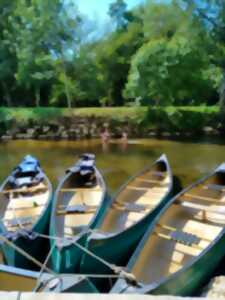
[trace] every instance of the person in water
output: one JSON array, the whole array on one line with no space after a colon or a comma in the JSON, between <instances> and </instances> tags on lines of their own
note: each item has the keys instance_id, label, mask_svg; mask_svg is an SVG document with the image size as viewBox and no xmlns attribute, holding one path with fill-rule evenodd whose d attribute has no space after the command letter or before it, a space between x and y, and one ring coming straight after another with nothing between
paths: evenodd
<instances>
[{"instance_id":1,"label":"person in water","mask_svg":"<svg viewBox=\"0 0 225 300\"><path fill-rule=\"evenodd\" d=\"M107 128L105 128L104 131L102 131L100 135L102 142L102 143L106 143L109 142L110 138L110 134Z\"/></svg>"}]
</instances>

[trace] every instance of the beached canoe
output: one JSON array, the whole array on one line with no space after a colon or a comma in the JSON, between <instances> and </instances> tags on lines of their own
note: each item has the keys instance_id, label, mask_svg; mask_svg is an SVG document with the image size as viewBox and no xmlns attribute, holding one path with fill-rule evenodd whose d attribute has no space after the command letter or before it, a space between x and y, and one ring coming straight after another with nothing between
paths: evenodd
<instances>
[{"instance_id":1,"label":"beached canoe","mask_svg":"<svg viewBox=\"0 0 225 300\"><path fill-rule=\"evenodd\" d=\"M52 253L51 260L54 271L62 273L73 273L78 271L82 252L73 242L76 242L84 246L86 240L87 234L90 229L94 228L106 211L109 204L105 183L101 174L95 166L94 155L88 154L83 154L75 166L68 170L67 174L59 184L56 191L54 201L51 220L51 226L50 228L51 236L56 239L51 241L52 246L56 245Z\"/></svg>"},{"instance_id":2,"label":"beached canoe","mask_svg":"<svg viewBox=\"0 0 225 300\"><path fill-rule=\"evenodd\" d=\"M110 293L166 294L185 296L191 295L197 291L209 278L213 273L224 256L225 242L225 163L210 174L184 190L172 199L167 205L148 230L128 262L126 270L134 275L136 282L131 283L119 278Z\"/></svg>"},{"instance_id":3,"label":"beached canoe","mask_svg":"<svg viewBox=\"0 0 225 300\"><path fill-rule=\"evenodd\" d=\"M46 256L49 246L48 241L42 239L38 234L48 234L52 197L52 186L48 178L43 172L37 159L29 155L23 159L23 160L13 171L9 177L4 181L0 188L0 200L1 204L0 211L0 235L14 243L14 245L25 251L30 255L42 263ZM37 265L34 264L28 259L6 243L1 246L5 262L9 265L22 268L31 269L37 269Z\"/></svg>"},{"instance_id":4,"label":"beached canoe","mask_svg":"<svg viewBox=\"0 0 225 300\"><path fill-rule=\"evenodd\" d=\"M165 154L163 155L151 165L128 181L111 200L110 206L100 223L95 227L95 231L89 235L85 246L93 253L110 263L120 266L126 264L130 256L134 250L137 244L147 229L149 225L172 196L174 187L173 182L173 178L170 166ZM105 274L109 274L113 271L94 258L87 254L83 254L80 269L81 273L92 274L92 273ZM102 283L99 285L103 287Z\"/></svg>"}]
</instances>

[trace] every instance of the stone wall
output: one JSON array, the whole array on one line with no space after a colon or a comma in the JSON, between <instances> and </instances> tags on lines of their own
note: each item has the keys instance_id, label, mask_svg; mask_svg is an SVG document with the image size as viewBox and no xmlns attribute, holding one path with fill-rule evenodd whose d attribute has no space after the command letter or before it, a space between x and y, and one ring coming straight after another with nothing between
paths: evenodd
<instances>
[{"instance_id":1,"label":"stone wall","mask_svg":"<svg viewBox=\"0 0 225 300\"><path fill-rule=\"evenodd\" d=\"M139 124L133 120L129 119L120 122L118 119L98 117L63 117L65 118L58 119L54 121L38 122L31 121L25 124L12 121L5 130L0 124L0 140L25 139L56 140L67 139L71 140L93 138L99 138L101 131L107 127L113 138L120 138L123 131L126 132L129 138L158 137L168 138L181 137L189 137L193 135L193 133L185 132L174 132L160 131L156 129L147 127L142 124ZM203 131L204 135L214 136L221 134L210 127L205 127Z\"/></svg>"}]
</instances>

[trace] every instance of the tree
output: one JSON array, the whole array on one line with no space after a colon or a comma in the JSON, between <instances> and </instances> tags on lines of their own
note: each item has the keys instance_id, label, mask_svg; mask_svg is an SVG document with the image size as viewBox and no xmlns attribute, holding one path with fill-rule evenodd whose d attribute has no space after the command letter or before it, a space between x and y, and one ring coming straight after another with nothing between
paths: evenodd
<instances>
[{"instance_id":1,"label":"tree","mask_svg":"<svg viewBox=\"0 0 225 300\"><path fill-rule=\"evenodd\" d=\"M125 27L127 23L126 17L127 5L124 1L125 0L116 0L116 1L110 4L109 11L108 13L110 17L114 20L117 29L121 29Z\"/></svg>"},{"instance_id":2,"label":"tree","mask_svg":"<svg viewBox=\"0 0 225 300\"><path fill-rule=\"evenodd\" d=\"M14 75L16 68L16 56L14 44L11 42L9 33L10 27L9 21L10 17L14 10L16 1L1 0L0 5L0 41L1 39L0 48L0 86L2 89L3 100L8 106L12 106L12 99L11 95L12 91L12 87L15 83Z\"/></svg>"},{"instance_id":3,"label":"tree","mask_svg":"<svg viewBox=\"0 0 225 300\"><path fill-rule=\"evenodd\" d=\"M197 15L197 16L202 22L204 24L208 31L212 40L209 54L211 59L211 62L221 69L222 73L220 84L218 89L220 96L220 101L219 101L221 112L225 114L225 2L222 0L202 0L200 4L198 0L183 0L181 2L187 4L187 9L192 10L193 15Z\"/></svg>"},{"instance_id":4,"label":"tree","mask_svg":"<svg viewBox=\"0 0 225 300\"><path fill-rule=\"evenodd\" d=\"M18 0L17 3L16 8L10 20L12 29L11 34L15 40L18 65L16 75L17 82L29 90L34 90L34 93L36 101L36 106L40 106L41 90L54 79L54 63L57 59L61 61L62 69L66 79L65 58L70 48L73 44L75 40L75 31L77 23L77 16L74 9L73 11L74 15L67 12L68 6L72 5L68 0L66 5L60 0L44 1L46 0L33 0L29 2L25 0ZM71 106L71 99L67 87L67 80L65 79L64 84L69 108Z\"/></svg>"},{"instance_id":5,"label":"tree","mask_svg":"<svg viewBox=\"0 0 225 300\"><path fill-rule=\"evenodd\" d=\"M130 98L143 97L141 98L154 100L155 104L184 104L186 99L190 103L199 103L206 100L213 91L215 82L212 74L217 72L217 81L220 73L212 63L211 65L205 46L208 42L207 33L201 25L192 15L180 8L176 3L168 4L154 4L150 3L144 17L144 26L146 42L137 52L133 58L126 88L124 93L125 97ZM159 19L159 24L154 22Z\"/></svg>"}]
</instances>

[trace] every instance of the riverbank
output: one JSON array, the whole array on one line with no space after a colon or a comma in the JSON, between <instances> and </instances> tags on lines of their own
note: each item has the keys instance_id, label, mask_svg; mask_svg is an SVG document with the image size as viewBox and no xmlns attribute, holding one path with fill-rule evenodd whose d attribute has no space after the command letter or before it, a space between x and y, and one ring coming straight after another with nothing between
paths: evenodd
<instances>
[{"instance_id":1,"label":"riverbank","mask_svg":"<svg viewBox=\"0 0 225 300\"><path fill-rule=\"evenodd\" d=\"M86 138L94 138L99 137L101 131L107 126L113 138L120 138L123 131L127 132L130 138L153 137L158 137L201 136L207 135L210 136L224 136L224 129L220 119L218 108L214 106L210 107L200 106L198 107L167 107L159 108L137 107L88 108L67 109L65 108L0 108L0 136L2 140L19 139L51 139L55 140L66 139L72 140Z\"/></svg>"}]
</instances>

